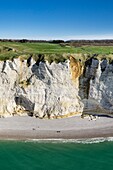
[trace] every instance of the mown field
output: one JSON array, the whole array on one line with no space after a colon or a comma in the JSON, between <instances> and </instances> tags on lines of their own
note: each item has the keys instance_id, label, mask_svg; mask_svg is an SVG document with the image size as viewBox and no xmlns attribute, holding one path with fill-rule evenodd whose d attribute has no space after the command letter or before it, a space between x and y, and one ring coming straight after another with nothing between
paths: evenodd
<instances>
[{"instance_id":1,"label":"mown field","mask_svg":"<svg viewBox=\"0 0 113 170\"><path fill-rule=\"evenodd\" d=\"M58 57L60 60L62 54L67 53L65 54L70 53L68 54L78 53L87 54L91 56L95 54L102 55L102 58L105 55L112 55L113 53L113 46L91 46L73 47L68 45L68 46L63 45L63 46L59 44L45 43L34 43L26 42L28 43L12 42L0 42L0 60L4 60L9 59L20 56L21 55L26 55L24 56L29 57L29 55L34 55L43 54L48 56L50 56L45 58L49 59L52 57L54 58L53 59L53 60L57 58ZM57 56L57 57L55 57L52 56L55 55Z\"/></svg>"}]
</instances>

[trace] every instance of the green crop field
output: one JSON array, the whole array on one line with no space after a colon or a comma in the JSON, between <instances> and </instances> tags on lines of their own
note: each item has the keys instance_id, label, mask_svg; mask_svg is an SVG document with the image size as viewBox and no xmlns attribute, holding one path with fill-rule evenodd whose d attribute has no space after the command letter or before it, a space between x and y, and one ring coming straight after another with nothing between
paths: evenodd
<instances>
[{"instance_id":1,"label":"green crop field","mask_svg":"<svg viewBox=\"0 0 113 170\"><path fill-rule=\"evenodd\" d=\"M34 43L26 42L28 43L12 42L0 42L0 60L4 60L9 59L20 56L21 55L25 55L26 57L30 55L36 55L41 54L48 55L52 56L56 54L56 56L60 59L62 54L66 53L70 54L77 53L87 54L91 55L95 54L102 55L112 55L113 53L113 46L85 46L79 47L63 46L59 44L45 43ZM52 57L55 59L57 58ZM46 57L47 59L49 58L47 57Z\"/></svg>"},{"instance_id":2,"label":"green crop field","mask_svg":"<svg viewBox=\"0 0 113 170\"><path fill-rule=\"evenodd\" d=\"M68 53L72 52L72 53L76 52L76 49L73 47L62 47L58 44L46 43L28 43L30 42L26 43L12 42L0 42L0 47L8 47L16 49L18 52L23 53L42 53L46 54L50 53L48 54L55 53Z\"/></svg>"}]
</instances>

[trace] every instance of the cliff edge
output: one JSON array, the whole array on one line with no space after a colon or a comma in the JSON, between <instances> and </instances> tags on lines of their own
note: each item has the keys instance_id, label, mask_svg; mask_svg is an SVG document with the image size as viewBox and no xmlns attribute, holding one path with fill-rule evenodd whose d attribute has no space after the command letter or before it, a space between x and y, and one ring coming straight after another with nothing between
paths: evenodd
<instances>
[{"instance_id":1,"label":"cliff edge","mask_svg":"<svg viewBox=\"0 0 113 170\"><path fill-rule=\"evenodd\" d=\"M53 62L50 64L46 61L36 61L31 57L25 60L20 57L12 61L8 60L0 62L0 116L4 117L16 115L26 115L33 116L41 118L60 118L72 116L79 114L86 113L99 113L112 114L113 110L113 63L111 63L106 59L99 60L93 56L85 61L84 64L79 60L72 56L70 58L64 62L57 63Z\"/></svg>"}]
</instances>

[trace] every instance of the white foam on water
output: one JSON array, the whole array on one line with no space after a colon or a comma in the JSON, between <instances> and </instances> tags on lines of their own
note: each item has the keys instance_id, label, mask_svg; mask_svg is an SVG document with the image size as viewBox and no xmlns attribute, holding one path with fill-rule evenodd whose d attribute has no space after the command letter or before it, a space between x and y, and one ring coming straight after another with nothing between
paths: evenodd
<instances>
[{"instance_id":1,"label":"white foam on water","mask_svg":"<svg viewBox=\"0 0 113 170\"><path fill-rule=\"evenodd\" d=\"M108 137L108 139L107 137L108 141L113 141L113 137Z\"/></svg>"},{"instance_id":2,"label":"white foam on water","mask_svg":"<svg viewBox=\"0 0 113 170\"><path fill-rule=\"evenodd\" d=\"M102 137L100 138L95 138L81 139L65 139L59 138L61 139L29 139L24 142L31 142L46 143L77 143L80 144L78 143L87 144L93 144L106 142L109 141L107 142L112 142L113 141L113 137L105 137L107 138Z\"/></svg>"}]
</instances>

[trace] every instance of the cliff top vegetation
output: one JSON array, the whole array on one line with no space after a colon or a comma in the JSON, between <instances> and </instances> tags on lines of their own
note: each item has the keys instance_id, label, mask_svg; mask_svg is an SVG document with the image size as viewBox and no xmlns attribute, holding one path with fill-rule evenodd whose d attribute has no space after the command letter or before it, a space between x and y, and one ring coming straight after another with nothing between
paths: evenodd
<instances>
[{"instance_id":1,"label":"cliff top vegetation","mask_svg":"<svg viewBox=\"0 0 113 170\"><path fill-rule=\"evenodd\" d=\"M110 43L110 47L107 43L107 46L104 41L104 43L100 43L100 47L98 41L98 45L95 45L95 43L89 44L88 46L87 41L86 45L84 42L77 44L73 42L64 42L60 41L46 42L36 42L24 41L20 40L22 41L0 41L0 60L5 60L14 58L18 57L22 55L26 58L28 58L32 55L36 59L39 54L43 55L43 57L42 58L49 61L50 63L54 61L57 62L63 61L68 58L66 57L69 55L62 55L65 54L82 54L78 56L80 56L80 59L85 60L90 57L95 56L98 58L102 58L101 59L106 57L107 54L108 58L113 59L113 47ZM86 54L86 56L83 55Z\"/></svg>"}]
</instances>

